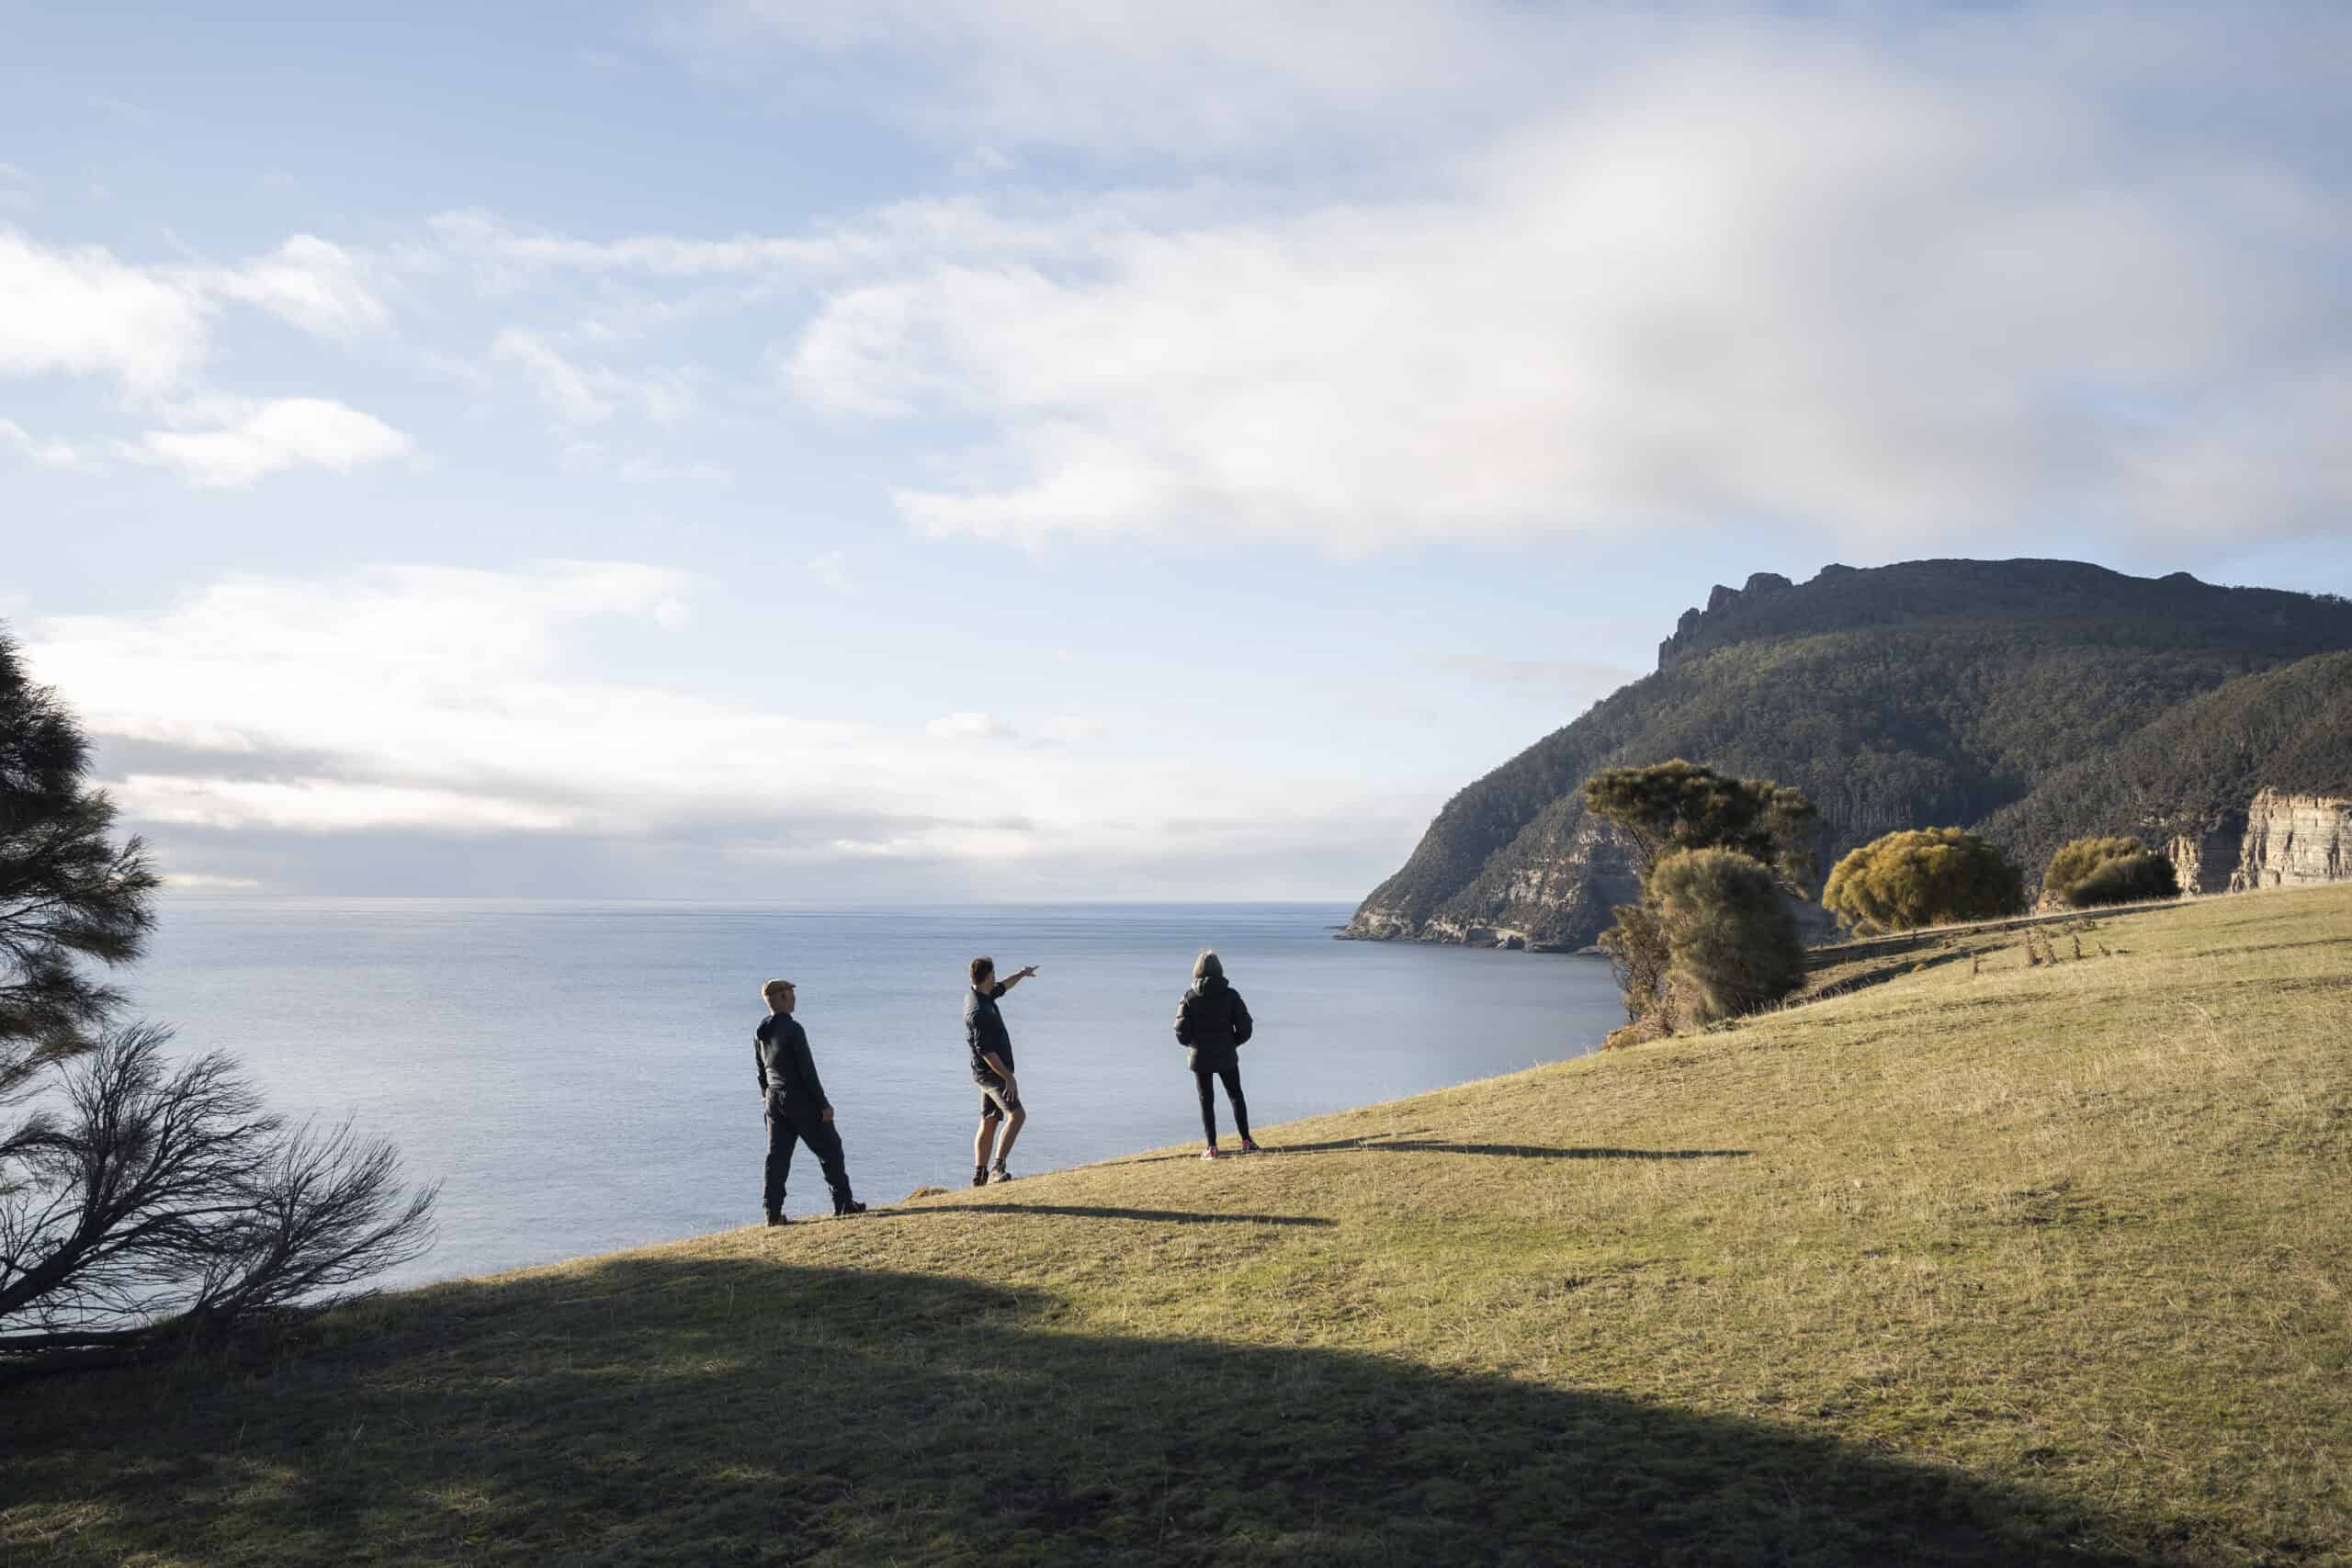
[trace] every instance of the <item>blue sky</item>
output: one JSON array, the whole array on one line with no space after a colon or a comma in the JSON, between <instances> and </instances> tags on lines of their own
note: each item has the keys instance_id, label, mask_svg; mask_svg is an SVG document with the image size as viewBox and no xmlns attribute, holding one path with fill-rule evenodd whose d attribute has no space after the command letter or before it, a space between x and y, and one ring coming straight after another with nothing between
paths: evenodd
<instances>
[{"instance_id":1,"label":"blue sky","mask_svg":"<svg viewBox=\"0 0 2352 1568\"><path fill-rule=\"evenodd\" d=\"M2352 592L2351 13L2341 6L1197 5L1144 9L1028 0L716 6L0 7L0 617L97 734L107 784L185 887L315 892L845 899L1359 896L1396 863L1448 794L1649 667L1676 615L1718 581L1933 555L2076 557L2143 572Z\"/></svg>"}]
</instances>

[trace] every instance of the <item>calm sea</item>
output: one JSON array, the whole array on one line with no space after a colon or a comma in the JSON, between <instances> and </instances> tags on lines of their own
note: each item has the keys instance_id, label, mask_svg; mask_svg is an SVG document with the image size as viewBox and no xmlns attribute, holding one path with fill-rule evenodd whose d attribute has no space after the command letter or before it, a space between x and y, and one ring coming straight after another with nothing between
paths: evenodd
<instances>
[{"instance_id":1,"label":"calm sea","mask_svg":"<svg viewBox=\"0 0 2352 1568\"><path fill-rule=\"evenodd\" d=\"M1022 1175L1198 1137L1196 1100L1170 1023L1197 950L1216 945L1258 1021L1241 1061L1253 1120L1261 1127L1586 1053L1622 1018L1605 964L1594 958L1332 941L1347 908L1317 905L1001 907L841 912L693 904L173 897L149 956L125 976L140 1014L175 1026L181 1049L228 1048L284 1111L356 1119L397 1142L413 1178L443 1181L438 1247L399 1282L517 1267L755 1222L763 1134L750 1045L764 978L792 978L861 1197L876 1203L968 1179L976 1103L959 1019L966 962L978 953L1041 970L1004 1002L1030 1117L1012 1166ZM788 1213L824 1213L830 1205L813 1159L796 1160Z\"/></svg>"}]
</instances>

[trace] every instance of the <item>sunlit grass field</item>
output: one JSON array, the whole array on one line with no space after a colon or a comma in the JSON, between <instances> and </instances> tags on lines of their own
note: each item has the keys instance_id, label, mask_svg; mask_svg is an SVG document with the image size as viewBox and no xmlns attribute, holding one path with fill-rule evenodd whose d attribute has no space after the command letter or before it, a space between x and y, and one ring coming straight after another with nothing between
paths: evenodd
<instances>
[{"instance_id":1,"label":"sunlit grass field","mask_svg":"<svg viewBox=\"0 0 2352 1568\"><path fill-rule=\"evenodd\" d=\"M1924 951L1889 979L1740 1025L1264 1132L1269 1156L1209 1165L1170 1150L784 1231L747 1230L365 1303L261 1355L0 1388L0 1562L2352 1562L2352 886L2222 899L2109 919L2031 967L2018 931Z\"/></svg>"}]
</instances>

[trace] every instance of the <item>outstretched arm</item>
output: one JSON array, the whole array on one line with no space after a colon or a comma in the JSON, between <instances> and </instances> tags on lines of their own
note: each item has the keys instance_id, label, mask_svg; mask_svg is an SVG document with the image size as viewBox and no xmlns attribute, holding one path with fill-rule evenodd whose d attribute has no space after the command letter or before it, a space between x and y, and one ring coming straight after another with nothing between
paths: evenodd
<instances>
[{"instance_id":1,"label":"outstretched arm","mask_svg":"<svg viewBox=\"0 0 2352 1568\"><path fill-rule=\"evenodd\" d=\"M1034 964L1026 966L1001 979L999 984L998 990L1000 995L1011 989L1023 979L1036 974L1038 969Z\"/></svg>"}]
</instances>

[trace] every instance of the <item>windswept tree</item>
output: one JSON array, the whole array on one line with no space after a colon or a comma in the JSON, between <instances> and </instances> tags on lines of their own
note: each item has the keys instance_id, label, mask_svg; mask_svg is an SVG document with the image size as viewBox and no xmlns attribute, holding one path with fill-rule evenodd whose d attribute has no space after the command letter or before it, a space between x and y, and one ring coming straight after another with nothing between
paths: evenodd
<instances>
[{"instance_id":1,"label":"windswept tree","mask_svg":"<svg viewBox=\"0 0 2352 1568\"><path fill-rule=\"evenodd\" d=\"M1805 898L1815 865L1809 843L1819 813L1801 792L1771 781L1736 778L1679 758L1648 767L1611 769L1594 776L1583 786L1589 811L1615 827L1629 843L1645 894L1640 903L1615 907L1616 924L1600 938L1623 993L1629 1021L1649 1032L1671 1032L1681 1011L1669 977L1676 957L1653 887L1660 867L1695 851L1719 851L1748 861L1783 896ZM1764 925L1743 920L1736 929L1763 940ZM1724 877L1710 875L1708 886L1729 887ZM1776 932L1768 939L1777 952L1782 942Z\"/></svg>"},{"instance_id":2,"label":"windswept tree","mask_svg":"<svg viewBox=\"0 0 2352 1568\"><path fill-rule=\"evenodd\" d=\"M113 1026L123 999L101 974L135 958L153 919L150 899L158 882L137 839L112 842L113 807L86 783L88 743L53 692L31 686L13 647L0 637L0 1363L108 1359L218 1333L274 1310L329 1300L350 1285L416 1256L429 1242L432 1190L403 1194L395 1151L342 1127L291 1126L264 1111L259 1097L218 1052L175 1066L162 1029Z\"/></svg>"},{"instance_id":3,"label":"windswept tree","mask_svg":"<svg viewBox=\"0 0 2352 1568\"><path fill-rule=\"evenodd\" d=\"M27 1107L54 1068L93 1048L97 1032L122 998L91 966L115 967L136 958L153 922L149 900L158 883L138 839L111 842L115 811L104 794L85 785L89 747L79 728L52 692L29 684L14 645L0 633L0 1191L12 1182L8 1166L49 1134L49 1119Z\"/></svg>"},{"instance_id":4,"label":"windswept tree","mask_svg":"<svg viewBox=\"0 0 2352 1568\"><path fill-rule=\"evenodd\" d=\"M1793 895L1807 897L1815 865L1810 841L1819 813L1800 791L1770 781L1736 778L1679 758L1648 767L1611 769L1594 776L1583 786L1588 809L1618 829L1633 850L1636 871L1645 883L1657 862L1677 852L1719 847L1746 855L1775 872Z\"/></svg>"},{"instance_id":5,"label":"windswept tree","mask_svg":"<svg viewBox=\"0 0 2352 1568\"><path fill-rule=\"evenodd\" d=\"M1822 895L1822 906L1854 930L1869 932L1905 930L1959 920L1989 919L2018 912L2024 906L2023 875L1987 840L1955 827L1895 831L1849 852L1832 868Z\"/></svg>"}]
</instances>

